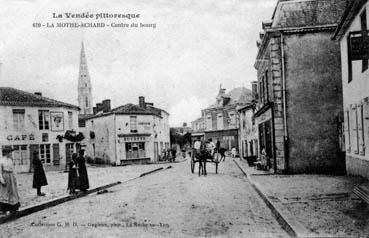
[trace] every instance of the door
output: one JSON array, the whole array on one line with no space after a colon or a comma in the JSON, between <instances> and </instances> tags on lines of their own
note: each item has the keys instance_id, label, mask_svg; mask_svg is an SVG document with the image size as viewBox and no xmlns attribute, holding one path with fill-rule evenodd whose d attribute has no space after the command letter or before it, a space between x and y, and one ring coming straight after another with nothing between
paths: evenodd
<instances>
[{"instance_id":1,"label":"door","mask_svg":"<svg viewBox=\"0 0 369 238\"><path fill-rule=\"evenodd\" d=\"M32 161L33 163L33 157L34 151L40 152L39 151L39 145L35 144L31 144L29 147L30 155L30 161L29 172L32 172L33 170Z\"/></svg>"},{"instance_id":2,"label":"door","mask_svg":"<svg viewBox=\"0 0 369 238\"><path fill-rule=\"evenodd\" d=\"M268 164L269 168L271 168L271 160L273 157L273 151L272 134L271 121L267 121L266 123L265 121L265 140L266 152Z\"/></svg>"},{"instance_id":3,"label":"door","mask_svg":"<svg viewBox=\"0 0 369 238\"><path fill-rule=\"evenodd\" d=\"M66 170L68 170L69 166L68 166L71 160L72 156L72 155L74 152L74 147L73 143L67 143L66 146Z\"/></svg>"},{"instance_id":4,"label":"door","mask_svg":"<svg viewBox=\"0 0 369 238\"><path fill-rule=\"evenodd\" d=\"M28 172L30 169L30 157L28 156L27 145L14 145L13 148L14 150L12 154L14 164L16 173L17 172Z\"/></svg>"}]
</instances>

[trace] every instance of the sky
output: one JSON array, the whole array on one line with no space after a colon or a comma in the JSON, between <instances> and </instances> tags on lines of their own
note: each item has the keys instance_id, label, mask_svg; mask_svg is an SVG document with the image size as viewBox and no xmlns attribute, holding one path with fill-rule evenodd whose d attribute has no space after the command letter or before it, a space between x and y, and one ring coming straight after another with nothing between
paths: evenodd
<instances>
[{"instance_id":1,"label":"sky","mask_svg":"<svg viewBox=\"0 0 369 238\"><path fill-rule=\"evenodd\" d=\"M146 101L153 102L155 106L170 112L170 126L179 126L184 122L190 122L201 116L201 109L213 103L221 85L228 91L236 87L252 88L250 82L256 80L256 71L253 67L257 52L256 41L259 37L262 21L271 18L277 0L106 0L102 1L80 0L1 0L0 8L0 86L12 87L31 92L41 91L44 96L77 105L78 93L77 89L81 42L84 42L87 60L92 86L93 103L95 104L105 99L111 99L112 108L128 103L138 103L138 96L145 96ZM70 23L102 23L107 24L117 23L155 24L155 28L151 27L128 27L76 28L46 27L47 24ZM95 14L103 13L116 14L140 14L140 18L130 19L125 18L85 19L66 19L65 13L86 13ZM63 18L53 18L53 14L62 14ZM45 27L34 27L34 23L41 23Z\"/></svg>"}]
</instances>

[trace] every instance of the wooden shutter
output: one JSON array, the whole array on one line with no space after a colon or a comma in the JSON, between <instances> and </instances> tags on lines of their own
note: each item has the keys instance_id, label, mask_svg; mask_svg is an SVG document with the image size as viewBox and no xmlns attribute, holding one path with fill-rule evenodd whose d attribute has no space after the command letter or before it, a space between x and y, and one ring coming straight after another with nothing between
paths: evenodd
<instances>
[{"instance_id":1,"label":"wooden shutter","mask_svg":"<svg viewBox=\"0 0 369 238\"><path fill-rule=\"evenodd\" d=\"M358 125L358 137L359 151L360 155L364 155L365 153L364 139L363 130L363 104L361 103L362 104L358 104L357 108L357 112L358 118L357 117Z\"/></svg>"},{"instance_id":2,"label":"wooden shutter","mask_svg":"<svg viewBox=\"0 0 369 238\"><path fill-rule=\"evenodd\" d=\"M60 165L60 157L59 148L59 144L55 143L57 144L53 144L53 164L56 165Z\"/></svg>"}]
</instances>

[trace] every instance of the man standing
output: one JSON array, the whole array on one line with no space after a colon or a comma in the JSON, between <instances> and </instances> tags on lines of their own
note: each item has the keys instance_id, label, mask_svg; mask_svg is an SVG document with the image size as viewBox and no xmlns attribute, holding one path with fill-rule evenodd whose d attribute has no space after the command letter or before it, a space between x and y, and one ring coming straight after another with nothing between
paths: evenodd
<instances>
[{"instance_id":1,"label":"man standing","mask_svg":"<svg viewBox=\"0 0 369 238\"><path fill-rule=\"evenodd\" d=\"M44 186L48 185L44 169L42 162L39 157L38 151L34 151L33 154L33 167L34 171L33 178L33 188L37 189L37 196L46 196L44 195L46 194L41 192L41 187Z\"/></svg>"}]
</instances>

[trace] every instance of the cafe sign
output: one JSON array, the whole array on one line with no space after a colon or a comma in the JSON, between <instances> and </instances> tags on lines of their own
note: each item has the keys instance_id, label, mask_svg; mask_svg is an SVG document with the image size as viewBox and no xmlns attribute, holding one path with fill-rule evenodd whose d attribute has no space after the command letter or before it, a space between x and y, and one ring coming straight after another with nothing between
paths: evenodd
<instances>
[{"instance_id":1,"label":"cafe sign","mask_svg":"<svg viewBox=\"0 0 369 238\"><path fill-rule=\"evenodd\" d=\"M5 138L9 141L20 141L31 140L35 140L35 136L32 134L28 134L30 135L9 135Z\"/></svg>"}]
</instances>

